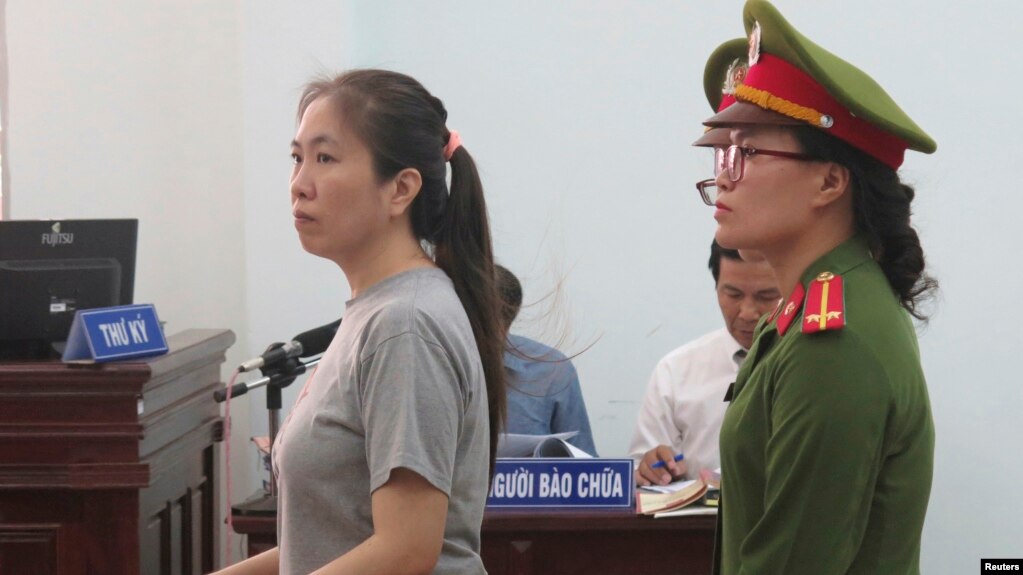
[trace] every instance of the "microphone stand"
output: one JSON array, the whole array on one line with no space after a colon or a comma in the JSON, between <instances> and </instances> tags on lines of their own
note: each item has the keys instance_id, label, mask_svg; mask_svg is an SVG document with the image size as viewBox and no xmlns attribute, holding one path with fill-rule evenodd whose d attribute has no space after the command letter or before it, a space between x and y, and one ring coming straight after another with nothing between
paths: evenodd
<instances>
[{"instance_id":1,"label":"microphone stand","mask_svg":"<svg viewBox=\"0 0 1023 575\"><path fill-rule=\"evenodd\" d=\"M266 405L268 413L269 435L271 450L280 427L280 410L282 406L282 390L293 382L297 377L319 363L322 358L318 357L303 363L296 358L288 358L284 361L263 366L260 370L264 377L251 382L238 383L228 389L218 390L214 393L214 400L219 403L224 401L229 397L234 398L251 390L266 386ZM263 515L276 513L276 502L278 491L276 476L270 468L270 493L268 497L254 497L242 504L232 508L242 515ZM285 344L276 343L268 347L268 351Z\"/></svg>"}]
</instances>

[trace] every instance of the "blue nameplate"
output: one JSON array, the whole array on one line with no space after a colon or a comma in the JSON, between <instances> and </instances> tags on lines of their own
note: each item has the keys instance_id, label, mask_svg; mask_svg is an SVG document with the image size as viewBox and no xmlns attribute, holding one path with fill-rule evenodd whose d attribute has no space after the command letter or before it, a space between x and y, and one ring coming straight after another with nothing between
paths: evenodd
<instances>
[{"instance_id":1,"label":"blue nameplate","mask_svg":"<svg viewBox=\"0 0 1023 575\"><path fill-rule=\"evenodd\" d=\"M493 508L623 508L632 509L634 505L633 463L632 459L522 458L500 458L496 460L494 477L486 506Z\"/></svg>"},{"instance_id":2,"label":"blue nameplate","mask_svg":"<svg viewBox=\"0 0 1023 575\"><path fill-rule=\"evenodd\" d=\"M167 354L168 347L153 304L145 304L80 310L75 313L62 360L66 362L102 362Z\"/></svg>"}]
</instances>

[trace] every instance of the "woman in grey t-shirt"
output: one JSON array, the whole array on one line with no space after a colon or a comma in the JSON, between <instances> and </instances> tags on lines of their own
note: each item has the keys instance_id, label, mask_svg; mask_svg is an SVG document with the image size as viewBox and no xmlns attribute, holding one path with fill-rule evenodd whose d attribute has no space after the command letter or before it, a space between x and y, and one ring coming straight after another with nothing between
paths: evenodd
<instances>
[{"instance_id":1,"label":"woman in grey t-shirt","mask_svg":"<svg viewBox=\"0 0 1023 575\"><path fill-rule=\"evenodd\" d=\"M461 144L457 132L447 130L444 105L411 77L383 70L359 70L309 84L300 101L298 130L292 145L291 199L296 228L305 251L338 263L352 288L343 323L314 375L310 377L277 437L273 450L274 470L278 478L278 547L224 570L223 574L390 573L482 573L479 533L505 400L499 301L494 282L492 251L482 187L472 158ZM447 163L451 169L451 186L446 183Z\"/></svg>"}]
</instances>

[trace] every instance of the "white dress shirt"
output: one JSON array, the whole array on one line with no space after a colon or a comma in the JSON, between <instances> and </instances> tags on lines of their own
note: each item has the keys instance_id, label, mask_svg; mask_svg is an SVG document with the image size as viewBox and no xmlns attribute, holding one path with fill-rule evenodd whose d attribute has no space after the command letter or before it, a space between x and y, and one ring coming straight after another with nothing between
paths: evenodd
<instances>
[{"instance_id":1,"label":"white dress shirt","mask_svg":"<svg viewBox=\"0 0 1023 575\"><path fill-rule=\"evenodd\" d=\"M734 382L745 351L724 327L703 336L676 349L660 360L654 370L647 388L629 449L629 455L638 462L646 452L661 444L670 446L675 452L684 454L689 478L697 478L702 468L716 469L720 466L719 451L719 435L727 403L723 400L729 387Z\"/></svg>"}]
</instances>

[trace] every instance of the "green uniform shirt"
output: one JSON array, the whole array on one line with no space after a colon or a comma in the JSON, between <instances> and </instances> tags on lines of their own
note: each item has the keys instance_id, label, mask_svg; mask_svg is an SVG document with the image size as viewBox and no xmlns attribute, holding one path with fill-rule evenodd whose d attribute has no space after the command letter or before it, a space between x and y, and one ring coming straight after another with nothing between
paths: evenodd
<instances>
[{"instance_id":1,"label":"green uniform shirt","mask_svg":"<svg viewBox=\"0 0 1023 575\"><path fill-rule=\"evenodd\" d=\"M932 480L934 427L913 324L862 240L854 237L809 266L801 280L805 288L820 273L828 271L843 276L846 324L842 329L809 334L801 333L802 311L782 336L774 323L760 322L754 343L738 376L720 435L722 470L722 510L718 550L723 574L919 574L920 539Z\"/></svg>"}]
</instances>

